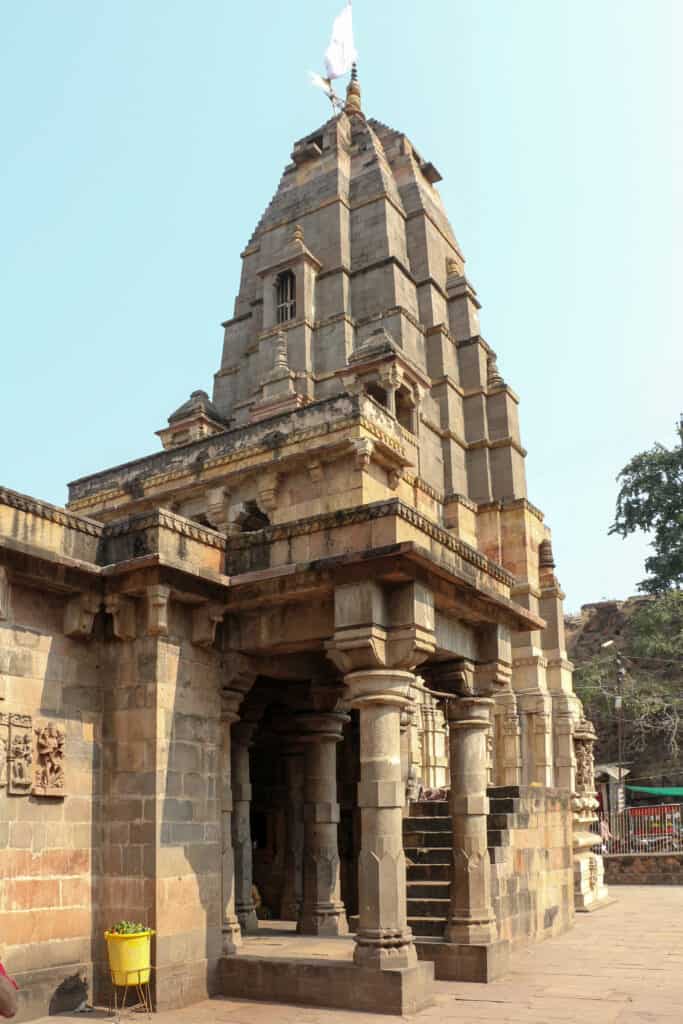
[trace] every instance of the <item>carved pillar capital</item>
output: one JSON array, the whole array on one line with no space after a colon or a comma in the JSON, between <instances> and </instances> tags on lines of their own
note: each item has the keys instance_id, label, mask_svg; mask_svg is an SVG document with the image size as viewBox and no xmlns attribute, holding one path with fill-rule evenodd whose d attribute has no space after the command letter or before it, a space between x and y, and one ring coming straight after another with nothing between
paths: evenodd
<instances>
[{"instance_id":1,"label":"carved pillar capital","mask_svg":"<svg viewBox=\"0 0 683 1024\"><path fill-rule=\"evenodd\" d=\"M409 670L426 660L435 649L435 619L433 593L419 582L406 583L387 591L371 579L357 583L342 585L335 589L335 631L333 639L326 643L326 653L344 675L358 671L381 669Z\"/></svg>"},{"instance_id":2,"label":"carved pillar capital","mask_svg":"<svg viewBox=\"0 0 683 1024\"><path fill-rule=\"evenodd\" d=\"M431 664L421 671L427 677L432 688L456 696L474 695L475 689L476 662L468 659L460 658Z\"/></svg>"}]
</instances>

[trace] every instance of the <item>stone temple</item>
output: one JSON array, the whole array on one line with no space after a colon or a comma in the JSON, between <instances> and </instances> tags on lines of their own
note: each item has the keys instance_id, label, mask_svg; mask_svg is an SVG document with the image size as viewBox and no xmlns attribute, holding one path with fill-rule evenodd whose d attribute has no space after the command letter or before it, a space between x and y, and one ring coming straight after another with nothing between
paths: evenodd
<instances>
[{"instance_id":1,"label":"stone temple","mask_svg":"<svg viewBox=\"0 0 683 1024\"><path fill-rule=\"evenodd\" d=\"M103 931L121 918L152 926L156 1007L179 1007L215 993L408 1014L429 1003L434 978L490 981L504 972L509 949L570 928L574 913L606 902L601 859L593 851L592 731L573 692L549 530L528 497L517 400L479 326L479 303L437 190L440 175L403 134L365 116L355 76L341 113L296 143L277 190L242 254L241 281L212 392L195 391L159 431L162 451L72 482L67 510L0 489L0 930L6 963L22 987L23 1019L107 996L109 980ZM277 955L277 936L288 935L287 955ZM316 940L327 955L310 957Z\"/></svg>"}]
</instances>

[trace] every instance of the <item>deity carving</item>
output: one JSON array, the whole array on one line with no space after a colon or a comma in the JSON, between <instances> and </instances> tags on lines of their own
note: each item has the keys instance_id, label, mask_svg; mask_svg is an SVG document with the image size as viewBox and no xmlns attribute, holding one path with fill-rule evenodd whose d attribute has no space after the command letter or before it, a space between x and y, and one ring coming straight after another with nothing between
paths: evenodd
<instances>
[{"instance_id":1,"label":"deity carving","mask_svg":"<svg viewBox=\"0 0 683 1024\"><path fill-rule=\"evenodd\" d=\"M8 738L9 734L8 730L9 720L7 714L0 712L0 788L5 787L7 783L8 745Z\"/></svg>"},{"instance_id":2,"label":"deity carving","mask_svg":"<svg viewBox=\"0 0 683 1024\"><path fill-rule=\"evenodd\" d=\"M573 808L577 821L588 822L595 819L594 811L598 805L595 796L594 765L594 757L593 750L596 739L594 727L588 720L582 719L578 724L574 733L574 748L576 767L573 800Z\"/></svg>"},{"instance_id":3,"label":"deity carving","mask_svg":"<svg viewBox=\"0 0 683 1024\"><path fill-rule=\"evenodd\" d=\"M65 776L64 767L65 745L65 734L64 730L52 722L35 727L35 762L32 789L33 794L43 796L52 796L63 797L65 793Z\"/></svg>"},{"instance_id":4,"label":"deity carving","mask_svg":"<svg viewBox=\"0 0 683 1024\"><path fill-rule=\"evenodd\" d=\"M10 731L8 773L8 789L11 794L20 795L26 795L30 793L32 780L32 760L31 720L29 716L14 714L10 715Z\"/></svg>"}]
</instances>

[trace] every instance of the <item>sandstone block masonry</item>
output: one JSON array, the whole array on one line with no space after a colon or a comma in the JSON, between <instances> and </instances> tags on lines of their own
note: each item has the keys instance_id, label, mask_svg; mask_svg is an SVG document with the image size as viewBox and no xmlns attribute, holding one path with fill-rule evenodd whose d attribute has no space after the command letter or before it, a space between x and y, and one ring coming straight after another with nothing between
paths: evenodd
<instances>
[{"instance_id":1,"label":"sandstone block masonry","mask_svg":"<svg viewBox=\"0 0 683 1024\"><path fill-rule=\"evenodd\" d=\"M604 857L605 879L610 885L683 885L683 853L656 853L645 855L611 855Z\"/></svg>"},{"instance_id":2,"label":"sandstone block masonry","mask_svg":"<svg viewBox=\"0 0 683 1024\"><path fill-rule=\"evenodd\" d=\"M0 489L0 779L0 930L9 967L20 977L22 1018L77 1005L87 988L106 999L108 979L102 931L120 917L140 918L153 929L156 1006L179 1006L244 983L248 962L239 963L242 933L259 931L249 880L261 881L269 910L295 921L299 934L343 935L357 915L353 955L336 974L321 963L314 972L317 998L357 1009L418 1009L430 1002L433 965L419 960L409 919L402 825L410 795L448 782L453 885L441 938L448 972L464 963L487 979L503 968L508 943L548 935L570 923L571 793L588 814L590 770L575 778L581 712L565 647L561 592L544 515L528 499L515 395L479 325L479 305L437 190L438 172L402 134L364 116L355 79L344 112L296 143L275 195L243 252L239 293L224 338L212 395L195 389L158 433L164 450L71 482L68 511ZM266 955L253 970L253 997L295 998L311 975L295 965L269 972ZM489 808L489 788L510 788L511 807ZM579 870L581 897L590 904L592 873ZM515 829L495 828L495 816L516 816ZM500 857L494 834L512 837ZM584 722L582 764L591 758Z\"/></svg>"}]
</instances>

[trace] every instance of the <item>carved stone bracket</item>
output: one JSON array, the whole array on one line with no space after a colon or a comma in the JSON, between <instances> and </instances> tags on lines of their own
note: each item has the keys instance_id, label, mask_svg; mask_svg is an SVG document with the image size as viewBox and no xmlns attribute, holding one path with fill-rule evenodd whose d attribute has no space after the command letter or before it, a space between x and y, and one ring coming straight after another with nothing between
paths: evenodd
<instances>
[{"instance_id":1,"label":"carved stone bracket","mask_svg":"<svg viewBox=\"0 0 683 1024\"><path fill-rule=\"evenodd\" d=\"M396 490L400 482L403 477L402 471L398 469L390 469L387 474L389 487L393 490Z\"/></svg>"},{"instance_id":2,"label":"carved stone bracket","mask_svg":"<svg viewBox=\"0 0 683 1024\"><path fill-rule=\"evenodd\" d=\"M171 591L171 587L164 585L154 585L147 588L147 634L168 636L168 615Z\"/></svg>"},{"instance_id":3,"label":"carved stone bracket","mask_svg":"<svg viewBox=\"0 0 683 1024\"><path fill-rule=\"evenodd\" d=\"M10 588L8 574L5 567L0 566L0 620L8 619L9 613L9 608Z\"/></svg>"},{"instance_id":4,"label":"carved stone bracket","mask_svg":"<svg viewBox=\"0 0 683 1024\"><path fill-rule=\"evenodd\" d=\"M135 603L133 599L119 594L106 594L105 599L105 613L112 615L114 636L118 639L123 640L136 639L136 618Z\"/></svg>"},{"instance_id":5,"label":"carved stone bracket","mask_svg":"<svg viewBox=\"0 0 683 1024\"><path fill-rule=\"evenodd\" d=\"M312 483L316 484L321 483L324 478L324 471L322 463L317 459L312 459L307 464L307 469Z\"/></svg>"},{"instance_id":6,"label":"carved stone bracket","mask_svg":"<svg viewBox=\"0 0 683 1024\"><path fill-rule=\"evenodd\" d=\"M259 503L266 512L271 513L277 507L278 473L264 473L258 479L257 488Z\"/></svg>"},{"instance_id":7,"label":"carved stone bracket","mask_svg":"<svg viewBox=\"0 0 683 1024\"><path fill-rule=\"evenodd\" d=\"M368 470L375 446L374 441L368 438L361 438L353 441L356 468L363 470Z\"/></svg>"},{"instance_id":8,"label":"carved stone bracket","mask_svg":"<svg viewBox=\"0 0 683 1024\"><path fill-rule=\"evenodd\" d=\"M196 607L192 614L192 642L198 646L211 647L214 643L218 624L222 622L225 611L225 605L218 602L207 602Z\"/></svg>"},{"instance_id":9,"label":"carved stone bracket","mask_svg":"<svg viewBox=\"0 0 683 1024\"><path fill-rule=\"evenodd\" d=\"M85 639L90 637L95 616L101 607L101 598L93 592L84 592L69 599L64 610L64 632L66 636L77 639Z\"/></svg>"},{"instance_id":10,"label":"carved stone bracket","mask_svg":"<svg viewBox=\"0 0 683 1024\"><path fill-rule=\"evenodd\" d=\"M210 524L218 530L224 530L228 522L228 505L226 489L223 487L210 488L207 492L207 504L206 515Z\"/></svg>"}]
</instances>

